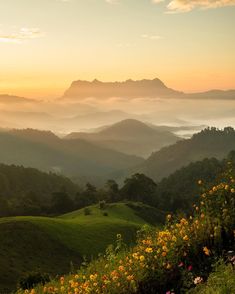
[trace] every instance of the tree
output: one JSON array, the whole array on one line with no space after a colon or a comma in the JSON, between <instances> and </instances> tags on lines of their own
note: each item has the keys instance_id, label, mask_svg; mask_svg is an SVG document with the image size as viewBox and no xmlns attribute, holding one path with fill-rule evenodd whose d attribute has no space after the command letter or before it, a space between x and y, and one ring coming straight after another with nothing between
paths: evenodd
<instances>
[{"instance_id":1,"label":"tree","mask_svg":"<svg viewBox=\"0 0 235 294\"><path fill-rule=\"evenodd\" d=\"M116 202L120 200L119 186L118 185L116 181L110 179L110 180L107 181L105 185L105 190L107 194L107 200L111 202Z\"/></svg>"},{"instance_id":2,"label":"tree","mask_svg":"<svg viewBox=\"0 0 235 294\"><path fill-rule=\"evenodd\" d=\"M75 200L75 205L76 209L82 208L83 207L88 206L92 204L97 203L98 199L98 194L97 190L95 186L89 183L87 183L84 191L80 191L76 193Z\"/></svg>"},{"instance_id":3,"label":"tree","mask_svg":"<svg viewBox=\"0 0 235 294\"><path fill-rule=\"evenodd\" d=\"M74 207L74 204L72 200L68 195L67 193L62 191L63 192L56 192L52 194L52 211L57 214L59 214L71 211Z\"/></svg>"},{"instance_id":4,"label":"tree","mask_svg":"<svg viewBox=\"0 0 235 294\"><path fill-rule=\"evenodd\" d=\"M144 203L150 204L154 204L154 199L157 186L155 182L150 178L149 178L143 174L136 173L138 174L134 174L131 178L128 178L124 181L124 185L121 190L121 194L127 199L133 201L140 201Z\"/></svg>"}]
</instances>

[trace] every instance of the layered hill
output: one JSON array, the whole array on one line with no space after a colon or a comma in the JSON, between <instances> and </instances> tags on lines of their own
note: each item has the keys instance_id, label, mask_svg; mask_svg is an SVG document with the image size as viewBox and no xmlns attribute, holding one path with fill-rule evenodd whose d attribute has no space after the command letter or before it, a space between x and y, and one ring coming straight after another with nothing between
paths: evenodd
<instances>
[{"instance_id":1,"label":"layered hill","mask_svg":"<svg viewBox=\"0 0 235 294\"><path fill-rule=\"evenodd\" d=\"M97 146L91 143L81 139L71 140L62 140L51 132L27 129L25 130L16 130L0 133L0 162L7 164L14 164L37 168L44 171L53 171L72 177L84 177L84 179L89 179L96 178L105 179L110 178L112 173L118 173L119 171L141 163L143 159L135 156L131 156L115 151Z\"/></svg>"},{"instance_id":2,"label":"layered hill","mask_svg":"<svg viewBox=\"0 0 235 294\"><path fill-rule=\"evenodd\" d=\"M174 143L180 139L180 138L175 135L171 132L161 127L150 126L140 121L132 119L127 119L106 127L100 131L92 133L76 132L70 134L66 136L66 139L83 139L90 142L94 143L97 145L114 150L124 153L132 155L147 157L154 151L158 150L163 147Z\"/></svg>"},{"instance_id":3,"label":"layered hill","mask_svg":"<svg viewBox=\"0 0 235 294\"><path fill-rule=\"evenodd\" d=\"M199 133L192 136L192 138L186 140L182 140L170 146L163 148L157 152L153 153L144 163L138 170L157 181L171 174L178 169L189 164L189 163L201 160L205 158L210 158L214 157L218 159L224 159L230 151L235 150L235 129L228 127L223 130L219 130L214 128L209 128L204 130Z\"/></svg>"},{"instance_id":4,"label":"layered hill","mask_svg":"<svg viewBox=\"0 0 235 294\"><path fill-rule=\"evenodd\" d=\"M142 204L134 203L129 207L128 203L114 203L107 205L102 211L96 206L89 207L89 215L84 215L84 210L80 210L57 218L35 217L22 217L0 218L0 227L0 290L1 293L8 293L16 288L17 282L24 274L34 271L39 271L43 273L48 273L52 275L64 274L71 270L71 263L76 267L82 263L84 255L89 259L104 251L109 244L113 244L117 234L121 234L127 244L133 244L136 236L136 230L146 223L152 224L160 224L164 218L163 214L157 210L151 207Z\"/></svg>"}]
</instances>

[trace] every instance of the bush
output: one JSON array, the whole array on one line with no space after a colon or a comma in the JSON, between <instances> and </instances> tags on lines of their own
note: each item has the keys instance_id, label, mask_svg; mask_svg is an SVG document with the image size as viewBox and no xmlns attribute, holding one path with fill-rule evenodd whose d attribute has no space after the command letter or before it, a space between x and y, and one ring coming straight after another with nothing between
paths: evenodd
<instances>
[{"instance_id":1,"label":"bush","mask_svg":"<svg viewBox=\"0 0 235 294\"><path fill-rule=\"evenodd\" d=\"M84 209L84 214L85 216L90 215L91 215L91 210L87 207L85 208Z\"/></svg>"},{"instance_id":2,"label":"bush","mask_svg":"<svg viewBox=\"0 0 235 294\"><path fill-rule=\"evenodd\" d=\"M104 211L103 216L108 216L108 214L109 213L105 212Z\"/></svg>"},{"instance_id":3,"label":"bush","mask_svg":"<svg viewBox=\"0 0 235 294\"><path fill-rule=\"evenodd\" d=\"M19 282L19 286L24 290L27 289L31 289L37 285L40 284L44 285L50 281L49 275L48 274L44 274L39 272L32 272L25 275L25 276L21 278Z\"/></svg>"},{"instance_id":4,"label":"bush","mask_svg":"<svg viewBox=\"0 0 235 294\"><path fill-rule=\"evenodd\" d=\"M107 201L103 200L99 202L99 208L102 210L106 208L106 202Z\"/></svg>"}]
</instances>

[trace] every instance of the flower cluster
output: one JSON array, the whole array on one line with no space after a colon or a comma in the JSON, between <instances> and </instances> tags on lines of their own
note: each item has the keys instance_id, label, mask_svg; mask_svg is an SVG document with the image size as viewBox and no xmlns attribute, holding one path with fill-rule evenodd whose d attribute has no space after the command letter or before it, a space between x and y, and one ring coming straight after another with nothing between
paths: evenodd
<instances>
[{"instance_id":1,"label":"flower cluster","mask_svg":"<svg viewBox=\"0 0 235 294\"><path fill-rule=\"evenodd\" d=\"M53 281L48 285L25 291L25 293L34 294L64 293L69 294L96 293L134 293L138 291L139 285L151 277L161 280L161 277L175 277L177 279L182 271L187 271L191 280L192 285L196 285L203 282L203 277L199 276L194 270L194 264L197 264L197 259L210 259L221 247L223 235L231 236L231 232L234 232L235 212L235 181L233 177L229 177L229 180L221 183L202 193L198 205L194 204L194 211L192 216L175 219L172 215L168 214L166 218L166 224L164 230L153 229L142 232L139 236L136 246L129 250L125 250L113 255L106 255L93 262L86 268L80 269L76 275L61 277L59 281ZM161 293L174 293L178 289L166 289L169 281L165 278L166 282L161 289ZM203 185L200 179L198 184ZM117 235L119 240L121 235Z\"/></svg>"}]
</instances>

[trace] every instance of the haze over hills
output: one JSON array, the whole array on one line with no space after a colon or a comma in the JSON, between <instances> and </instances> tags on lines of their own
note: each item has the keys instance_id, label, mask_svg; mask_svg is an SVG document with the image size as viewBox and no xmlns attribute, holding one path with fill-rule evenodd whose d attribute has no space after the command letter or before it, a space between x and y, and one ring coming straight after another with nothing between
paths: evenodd
<instances>
[{"instance_id":1,"label":"haze over hills","mask_svg":"<svg viewBox=\"0 0 235 294\"><path fill-rule=\"evenodd\" d=\"M174 126L181 127L189 126L212 125L220 128L229 125L235 126L235 120L233 114L235 110L233 101L235 97L234 90L225 91L213 90L206 92L188 94L173 90L165 85L161 80L157 79L149 80L146 79L138 81L128 80L124 82L114 82L104 83L96 80L92 82L84 81L73 82L71 86L65 93L63 97L56 99L31 99L9 95L0 95L0 117L1 115L0 127L9 128L33 128L42 130L48 129L59 134L67 134L73 132L82 131L116 123L118 121L131 118L143 121L157 125Z\"/></svg>"},{"instance_id":2,"label":"haze over hills","mask_svg":"<svg viewBox=\"0 0 235 294\"><path fill-rule=\"evenodd\" d=\"M214 157L218 159L222 159L226 157L229 152L235 149L235 129L228 127L223 130L219 130L214 128L206 129L195 135L190 139L180 141L171 146L165 147L158 151L152 154L143 164L138 170L142 172L156 181L168 176L180 168L187 165L192 162Z\"/></svg>"},{"instance_id":3,"label":"haze over hills","mask_svg":"<svg viewBox=\"0 0 235 294\"><path fill-rule=\"evenodd\" d=\"M150 126L140 121L132 119L127 119L106 127L100 131L92 133L76 132L70 134L65 137L67 139L83 139L87 141L92 142L100 146L104 147L124 153L139 156L147 157L154 151L158 150L163 147L174 143L181 138L179 138L171 132L163 128L165 127Z\"/></svg>"},{"instance_id":4,"label":"haze over hills","mask_svg":"<svg viewBox=\"0 0 235 294\"><path fill-rule=\"evenodd\" d=\"M101 181L111 177L112 173L118 173L119 171L141 163L143 159L139 157L128 155L115 151L97 146L91 143L81 139L73 140L63 140L59 138L51 132L50 132L28 129L24 130L15 130L0 133L0 162L7 164L12 164L23 165L27 167L34 167L46 171L54 171L72 177L84 177L84 181L90 179L98 179Z\"/></svg>"}]
</instances>

